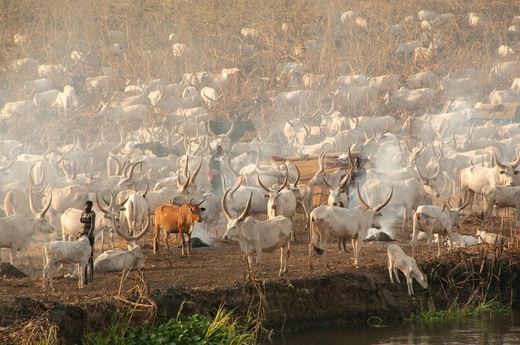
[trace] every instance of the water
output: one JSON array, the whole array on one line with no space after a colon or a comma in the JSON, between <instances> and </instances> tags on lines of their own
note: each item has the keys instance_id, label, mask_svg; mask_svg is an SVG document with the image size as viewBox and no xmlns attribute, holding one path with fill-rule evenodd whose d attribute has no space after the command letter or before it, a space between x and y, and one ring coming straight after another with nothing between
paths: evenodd
<instances>
[{"instance_id":1,"label":"water","mask_svg":"<svg viewBox=\"0 0 520 345\"><path fill-rule=\"evenodd\" d=\"M293 335L283 337L273 336L272 342L265 341L262 345L302 345L321 344L332 345L336 344L363 345L375 344L390 345L438 345L442 344L459 345L485 344L490 345L520 345L520 310L508 315L496 316L492 318L467 318L455 321L415 322L405 322L391 326L375 327L367 324L359 325L348 325L334 328L306 330Z\"/></svg>"}]
</instances>

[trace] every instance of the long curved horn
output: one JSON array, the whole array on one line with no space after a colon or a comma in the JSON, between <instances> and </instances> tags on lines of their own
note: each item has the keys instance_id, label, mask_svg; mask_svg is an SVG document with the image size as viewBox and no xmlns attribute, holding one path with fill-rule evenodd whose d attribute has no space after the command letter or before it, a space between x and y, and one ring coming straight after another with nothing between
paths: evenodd
<instances>
[{"instance_id":1,"label":"long curved horn","mask_svg":"<svg viewBox=\"0 0 520 345\"><path fill-rule=\"evenodd\" d=\"M324 172L324 158L326 154L331 149L327 148L320 154L319 159L319 171L317 172Z\"/></svg>"},{"instance_id":2,"label":"long curved horn","mask_svg":"<svg viewBox=\"0 0 520 345\"><path fill-rule=\"evenodd\" d=\"M491 149L492 153L491 152L492 156L492 161L494 161L496 165L498 165L500 168L505 169L506 167L505 165L500 162L496 156L495 152L492 150Z\"/></svg>"},{"instance_id":3,"label":"long curved horn","mask_svg":"<svg viewBox=\"0 0 520 345\"><path fill-rule=\"evenodd\" d=\"M330 189L332 189L332 186L326 182L325 177L324 175L321 175L323 181L327 188L328 187Z\"/></svg>"},{"instance_id":4,"label":"long curved horn","mask_svg":"<svg viewBox=\"0 0 520 345\"><path fill-rule=\"evenodd\" d=\"M135 169L138 165L141 165L145 162L143 161L139 162L133 163L132 162L130 170L128 174L128 176L125 180L125 182L132 180L134 171Z\"/></svg>"},{"instance_id":5,"label":"long curved horn","mask_svg":"<svg viewBox=\"0 0 520 345\"><path fill-rule=\"evenodd\" d=\"M236 219L237 223L239 223L243 221L248 215L249 212L251 208L251 203L253 195L253 192L251 192L247 202L244 210L241 215Z\"/></svg>"},{"instance_id":6,"label":"long curved horn","mask_svg":"<svg viewBox=\"0 0 520 345\"><path fill-rule=\"evenodd\" d=\"M201 168L203 160L202 154L199 155L200 159L199 162L193 174L190 178L190 183L194 184L195 179Z\"/></svg>"},{"instance_id":7,"label":"long curved horn","mask_svg":"<svg viewBox=\"0 0 520 345\"><path fill-rule=\"evenodd\" d=\"M279 189L278 188L278 192L282 191L285 187L287 185L289 172L288 169L288 168L284 161L283 164L285 168L285 178L283 183Z\"/></svg>"},{"instance_id":8,"label":"long curved horn","mask_svg":"<svg viewBox=\"0 0 520 345\"><path fill-rule=\"evenodd\" d=\"M232 174L236 177L240 176L239 175L239 174L233 167L231 161L231 157L230 159L231 154L230 153L226 155L226 161L228 168Z\"/></svg>"},{"instance_id":9,"label":"long curved horn","mask_svg":"<svg viewBox=\"0 0 520 345\"><path fill-rule=\"evenodd\" d=\"M240 174L236 181L234 185L231 189L230 192L230 196L232 196L241 185L243 181L244 176Z\"/></svg>"},{"instance_id":10,"label":"long curved horn","mask_svg":"<svg viewBox=\"0 0 520 345\"><path fill-rule=\"evenodd\" d=\"M331 107L329 111L326 111L322 106L322 104L323 100L320 100L318 104L318 108L320 112L322 115L327 117L331 115L334 109L334 98L332 98L332 102Z\"/></svg>"},{"instance_id":11,"label":"long curved horn","mask_svg":"<svg viewBox=\"0 0 520 345\"><path fill-rule=\"evenodd\" d=\"M185 182L183 185L180 181L180 177L181 175L179 169L177 172L177 184L179 189L183 192L186 190L189 185L190 181L190 176L188 172L188 177L187 177Z\"/></svg>"},{"instance_id":12,"label":"long curved horn","mask_svg":"<svg viewBox=\"0 0 520 345\"><path fill-rule=\"evenodd\" d=\"M225 193L221 201L221 203L222 209L225 215L228 220L232 220L233 218L229 212L226 206L226 200L228 195L231 190L232 189L228 189Z\"/></svg>"},{"instance_id":13,"label":"long curved horn","mask_svg":"<svg viewBox=\"0 0 520 345\"><path fill-rule=\"evenodd\" d=\"M420 179L426 182L428 182L429 179L423 175L422 174L418 166L417 165L416 161L414 160L413 162L415 170L416 170L419 175Z\"/></svg>"},{"instance_id":14,"label":"long curved horn","mask_svg":"<svg viewBox=\"0 0 520 345\"><path fill-rule=\"evenodd\" d=\"M339 189L345 189L345 187L350 181L352 175L351 170L347 172L347 173L340 182L339 185Z\"/></svg>"},{"instance_id":15,"label":"long curved horn","mask_svg":"<svg viewBox=\"0 0 520 345\"><path fill-rule=\"evenodd\" d=\"M516 150L515 148L516 154L516 158L512 163L511 165L513 169L516 169L520 163L520 155L517 148Z\"/></svg>"},{"instance_id":16,"label":"long curved horn","mask_svg":"<svg viewBox=\"0 0 520 345\"><path fill-rule=\"evenodd\" d=\"M43 183L44 179L43 178L43 174L41 174L38 184L34 180L33 171L36 166L36 164L33 164L30 168L29 174L31 187L32 186L35 187L41 187ZM42 173L44 170L45 169L42 169Z\"/></svg>"},{"instance_id":17,"label":"long curved horn","mask_svg":"<svg viewBox=\"0 0 520 345\"><path fill-rule=\"evenodd\" d=\"M145 235L149 229L150 225L150 218L148 215L146 218L146 224L142 231L137 234L138 235L132 236L128 235L121 232L119 228L115 222L115 217L112 217L113 225L116 232L120 237L124 239L128 242L135 242L137 241Z\"/></svg>"},{"instance_id":18,"label":"long curved horn","mask_svg":"<svg viewBox=\"0 0 520 345\"><path fill-rule=\"evenodd\" d=\"M392 186L391 192L388 197L384 202L379 205L375 207L374 206L374 211L378 212L379 211L389 203L392 197L393 193L393 188Z\"/></svg>"},{"instance_id":19,"label":"long curved horn","mask_svg":"<svg viewBox=\"0 0 520 345\"><path fill-rule=\"evenodd\" d=\"M358 200L363 208L366 210L369 210L370 208L370 206L362 199L361 194L359 188L359 184L357 184L357 194Z\"/></svg>"},{"instance_id":20,"label":"long curved horn","mask_svg":"<svg viewBox=\"0 0 520 345\"><path fill-rule=\"evenodd\" d=\"M295 168L297 172L297 177L294 183L294 186L297 187L297 185L300 179L301 173L300 175L300 171L297 165L294 165Z\"/></svg>"},{"instance_id":21,"label":"long curved horn","mask_svg":"<svg viewBox=\"0 0 520 345\"><path fill-rule=\"evenodd\" d=\"M257 178L257 182L259 186L267 192L271 192L269 191L271 190L264 186L260 179L260 175L258 174L256 176Z\"/></svg>"},{"instance_id":22,"label":"long curved horn","mask_svg":"<svg viewBox=\"0 0 520 345\"><path fill-rule=\"evenodd\" d=\"M105 214L109 214L110 212L106 209L103 207L103 205L99 202L98 197L98 193L96 192L95 194L96 202L100 210Z\"/></svg>"},{"instance_id":23,"label":"long curved horn","mask_svg":"<svg viewBox=\"0 0 520 345\"><path fill-rule=\"evenodd\" d=\"M146 195L149 190L149 184L147 180L145 181L146 185L146 188L142 195L143 198L146 198Z\"/></svg>"},{"instance_id":24,"label":"long curved horn","mask_svg":"<svg viewBox=\"0 0 520 345\"><path fill-rule=\"evenodd\" d=\"M185 179L189 179L188 174L188 168L189 156L190 155L186 154L186 159L183 171L183 176Z\"/></svg>"}]
</instances>

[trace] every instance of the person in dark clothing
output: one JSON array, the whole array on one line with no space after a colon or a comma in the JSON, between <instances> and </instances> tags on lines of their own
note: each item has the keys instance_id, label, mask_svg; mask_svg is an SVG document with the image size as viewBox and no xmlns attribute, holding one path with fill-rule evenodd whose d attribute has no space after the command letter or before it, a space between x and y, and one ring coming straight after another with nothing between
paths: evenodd
<instances>
[{"instance_id":1,"label":"person in dark clothing","mask_svg":"<svg viewBox=\"0 0 520 345\"><path fill-rule=\"evenodd\" d=\"M86 200L84 207L84 211L80 217L80 222L83 227L81 235L86 236L89 240L91 247L92 247L91 256L89 260L89 264L85 268L85 284L88 284L88 278L87 271L89 265L91 272L91 276L93 273L93 261L94 245L95 239L94 232L96 219L96 215L94 211L92 211L93 204L91 200Z\"/></svg>"},{"instance_id":2,"label":"person in dark clothing","mask_svg":"<svg viewBox=\"0 0 520 345\"><path fill-rule=\"evenodd\" d=\"M219 196L223 196L222 178L221 165L221 161L223 153L222 146L218 145L215 152L211 155L209 163L208 179L212 185L212 191L215 195Z\"/></svg>"}]
</instances>

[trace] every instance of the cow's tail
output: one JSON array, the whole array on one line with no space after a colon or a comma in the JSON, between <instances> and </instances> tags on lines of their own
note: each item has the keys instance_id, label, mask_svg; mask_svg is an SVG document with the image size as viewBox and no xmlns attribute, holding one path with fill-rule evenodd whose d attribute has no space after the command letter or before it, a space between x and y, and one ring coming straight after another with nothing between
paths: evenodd
<instances>
[{"instance_id":1,"label":"cow's tail","mask_svg":"<svg viewBox=\"0 0 520 345\"><path fill-rule=\"evenodd\" d=\"M322 235L317 226L316 221L312 215L311 216L310 223L311 239L310 239L313 243L313 247L317 254L322 255L324 252L324 250L320 248L320 246L322 239Z\"/></svg>"}]
</instances>

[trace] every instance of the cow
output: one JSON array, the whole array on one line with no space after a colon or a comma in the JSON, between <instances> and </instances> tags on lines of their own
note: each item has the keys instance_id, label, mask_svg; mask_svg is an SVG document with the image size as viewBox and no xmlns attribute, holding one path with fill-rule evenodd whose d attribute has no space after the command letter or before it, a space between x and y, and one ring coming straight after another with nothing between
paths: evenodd
<instances>
[{"instance_id":1,"label":"cow","mask_svg":"<svg viewBox=\"0 0 520 345\"><path fill-rule=\"evenodd\" d=\"M293 224L287 217L279 216L269 219L263 221L255 219L248 215L251 205L251 200L254 193L250 193L245 209L237 218L232 217L226 206L226 198L230 190L227 190L222 200L222 209L228 221L227 228L223 239L235 240L239 242L242 252L247 256L249 276L254 279L254 273L252 268L254 255L256 254L258 267L261 271L261 258L262 252L272 252L279 248L281 253L279 276L281 276L288 271L287 258L288 260L290 249L290 242L294 232Z\"/></svg>"},{"instance_id":2,"label":"cow","mask_svg":"<svg viewBox=\"0 0 520 345\"><path fill-rule=\"evenodd\" d=\"M33 235L38 231L48 234L52 233L54 229L47 221L44 217L50 207L52 199L52 195L48 200L41 212L37 212L34 206L32 198L32 187L31 190L31 195L29 199L31 209L34 215L31 219L18 214L2 218L0 218L0 248L10 248L10 265L16 265L16 254L18 250L23 251L28 247L32 240Z\"/></svg>"},{"instance_id":3,"label":"cow","mask_svg":"<svg viewBox=\"0 0 520 345\"><path fill-rule=\"evenodd\" d=\"M424 72L419 72L414 74L410 74L406 80L406 85L407 83L408 88L412 89L429 88L433 87L436 79L436 77L434 73L430 71L426 71Z\"/></svg>"},{"instance_id":4,"label":"cow","mask_svg":"<svg viewBox=\"0 0 520 345\"><path fill-rule=\"evenodd\" d=\"M296 212L296 197L292 191L284 189L287 184L288 178L288 174L287 165L284 165L286 169L286 173L284 182L281 186L277 184L272 185L271 188L268 188L262 184L259 175L257 175L257 181L259 185L262 189L268 193L265 197L269 199L267 206L267 214L269 219L282 215L288 218L292 221L292 218Z\"/></svg>"},{"instance_id":5,"label":"cow","mask_svg":"<svg viewBox=\"0 0 520 345\"><path fill-rule=\"evenodd\" d=\"M63 92L59 92L56 97L51 107L57 107L58 112L62 113L66 116L70 115L73 110L78 106L79 100L76 94L74 87L70 85L65 85Z\"/></svg>"},{"instance_id":6,"label":"cow","mask_svg":"<svg viewBox=\"0 0 520 345\"><path fill-rule=\"evenodd\" d=\"M404 207L402 228L403 230L407 227L408 219L412 216L412 212L419 206L425 204L425 195L427 194L433 197L439 197L438 191L430 184L429 180L424 181L414 178L410 178L402 181L388 181L376 179L367 180L363 185L363 191L368 203L374 204L381 201L388 192L389 188L393 190L394 196L389 206L398 207Z\"/></svg>"},{"instance_id":7,"label":"cow","mask_svg":"<svg viewBox=\"0 0 520 345\"><path fill-rule=\"evenodd\" d=\"M469 203L471 213L473 200L475 194L482 194L483 188L487 186L504 185L513 185L514 181L513 177L518 173L515 170L520 163L520 156L517 152L517 158L509 165L505 165L499 162L493 150L491 154L492 160L492 168L477 166L472 166L465 168L460 171L460 182L459 182L461 198L460 204L465 203Z\"/></svg>"},{"instance_id":8,"label":"cow","mask_svg":"<svg viewBox=\"0 0 520 345\"><path fill-rule=\"evenodd\" d=\"M412 90L402 87L398 90L390 90L385 96L385 105L393 107L398 110L417 110L423 113L432 111L434 106L435 92L429 88L425 88Z\"/></svg>"},{"instance_id":9,"label":"cow","mask_svg":"<svg viewBox=\"0 0 520 345\"><path fill-rule=\"evenodd\" d=\"M191 235L193 228L195 222L202 222L201 212L205 211L205 208L199 206L205 201L203 200L197 204L192 203L194 198L191 198L188 202L181 206L166 204L160 206L156 209L154 219L154 237L153 235L154 247L153 252L157 255L158 247L158 239L161 228L163 229L165 233L164 238L167 249L170 250L168 239L168 235L171 233L177 233L180 235L182 242L182 255L185 256L185 242L184 235L187 235L187 254L191 256Z\"/></svg>"},{"instance_id":10,"label":"cow","mask_svg":"<svg viewBox=\"0 0 520 345\"><path fill-rule=\"evenodd\" d=\"M434 256L432 241L433 234L437 233L441 236L447 237L449 242L449 247L448 251L450 251L453 246L453 244L451 236L453 227L460 228L460 217L465 215L462 211L467 205L454 209L453 210L449 204L449 198L448 203L443 206L423 205L419 206L414 214L413 219L412 253L412 257L415 257L415 247L420 230L426 234L428 241L428 245ZM439 239L437 257L440 257L440 252L441 242Z\"/></svg>"},{"instance_id":11,"label":"cow","mask_svg":"<svg viewBox=\"0 0 520 345\"><path fill-rule=\"evenodd\" d=\"M515 209L516 221L518 222L520 218L520 186L489 185L482 189L483 201L483 219L488 218L492 227L494 227L491 215L492 210L495 206L499 208L504 208L511 207Z\"/></svg>"},{"instance_id":12,"label":"cow","mask_svg":"<svg viewBox=\"0 0 520 345\"><path fill-rule=\"evenodd\" d=\"M49 283L52 289L56 290L53 283L53 270L57 261L63 264L67 264L74 263L78 264L78 286L81 290L84 286L85 280L85 270L88 265L92 250L89 240L86 236L82 236L77 241L73 242L55 240L45 243L43 247L44 256L43 283L43 289L46 290Z\"/></svg>"},{"instance_id":13,"label":"cow","mask_svg":"<svg viewBox=\"0 0 520 345\"><path fill-rule=\"evenodd\" d=\"M398 283L400 283L398 275L397 269L401 270L405 274L407 282L408 292L409 295L414 294L413 287L413 278L424 288L428 288L427 278L425 274L420 271L414 258L408 256L404 252L398 245L391 244L387 247L388 265L388 269L391 282L394 283L393 278L394 275Z\"/></svg>"},{"instance_id":14,"label":"cow","mask_svg":"<svg viewBox=\"0 0 520 345\"><path fill-rule=\"evenodd\" d=\"M94 260L94 272L119 272L128 271L134 269L139 269L143 266L144 256L141 251L140 244L129 245L128 250L122 250L118 249L105 251Z\"/></svg>"},{"instance_id":15,"label":"cow","mask_svg":"<svg viewBox=\"0 0 520 345\"><path fill-rule=\"evenodd\" d=\"M392 189L387 199L380 204L372 208L362 199L358 184L357 189L357 193L360 206L350 209L331 206L319 206L311 212L310 221L311 239L309 245L309 269L313 269L312 262L312 253L313 249L321 256L326 266L330 267L325 254L328 236L339 239L350 238L352 242L354 253L354 264L357 268L359 264L359 256L361 249L362 242L366 238L369 228L373 227L377 229L382 228L378 220L382 215L380 210L390 202L394 191Z\"/></svg>"}]
</instances>

